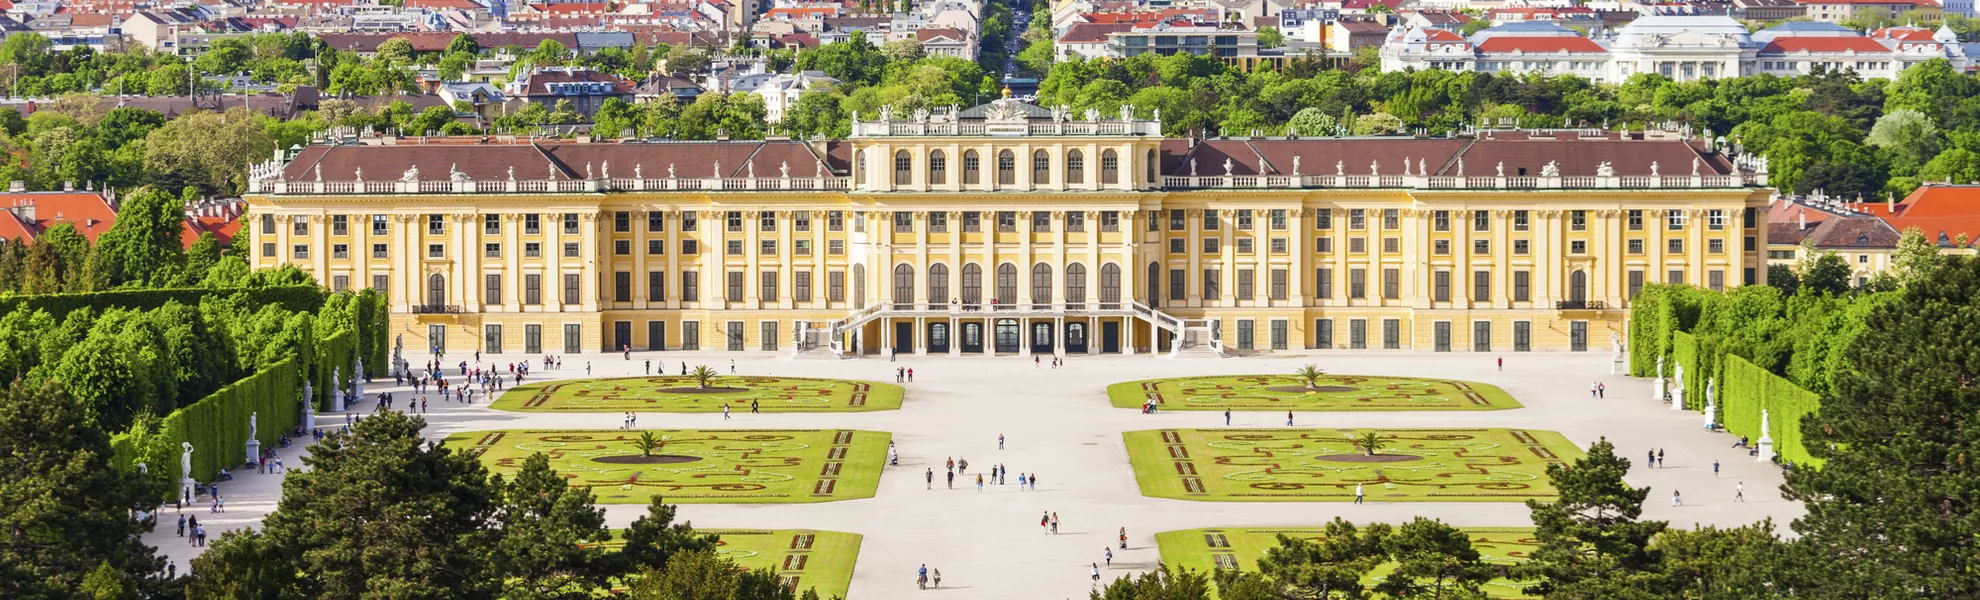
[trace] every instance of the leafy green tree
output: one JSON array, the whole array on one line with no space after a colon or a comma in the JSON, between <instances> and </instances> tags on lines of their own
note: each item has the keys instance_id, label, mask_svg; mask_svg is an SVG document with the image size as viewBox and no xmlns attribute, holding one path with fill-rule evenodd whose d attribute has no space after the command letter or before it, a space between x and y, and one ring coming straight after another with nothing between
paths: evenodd
<instances>
[{"instance_id":1,"label":"leafy green tree","mask_svg":"<svg viewBox=\"0 0 1980 600\"><path fill-rule=\"evenodd\" d=\"M1847 261L1833 251L1816 252L1813 248L1803 247L1801 262L1796 266L1802 289L1819 294L1840 295L1848 292L1852 285L1853 271Z\"/></svg>"},{"instance_id":2,"label":"leafy green tree","mask_svg":"<svg viewBox=\"0 0 1980 600\"><path fill-rule=\"evenodd\" d=\"M1944 256L1940 253L1938 245L1926 237L1922 230L1915 226L1904 230L1901 234L1894 254L1891 272L1898 284L1906 286L1929 277L1944 265Z\"/></svg>"},{"instance_id":3,"label":"leafy green tree","mask_svg":"<svg viewBox=\"0 0 1980 600\"><path fill-rule=\"evenodd\" d=\"M449 43L445 50L449 54L465 53L471 55L480 53L481 48L476 39L471 34L463 33L454 37Z\"/></svg>"},{"instance_id":4,"label":"leafy green tree","mask_svg":"<svg viewBox=\"0 0 1980 600\"><path fill-rule=\"evenodd\" d=\"M175 119L146 135L144 167L153 173L158 185L166 189L179 189L189 185L197 186L204 195L225 195L238 190L244 183L246 168L251 162L265 160L273 154L274 146L261 125L261 117L243 108L236 107L224 113L194 112Z\"/></svg>"},{"instance_id":5,"label":"leafy green tree","mask_svg":"<svg viewBox=\"0 0 1980 600\"><path fill-rule=\"evenodd\" d=\"M1551 597L1574 598L1628 598L1652 582L1661 556L1651 545L1652 539L1668 527L1663 521L1639 521L1642 505L1651 488L1633 488L1622 481L1630 463L1615 454L1613 445L1604 439L1592 445L1586 456L1569 465L1549 465L1546 475L1559 492L1559 499L1552 503L1528 500L1540 545L1520 570L1536 583L1526 586L1526 593Z\"/></svg>"},{"instance_id":6,"label":"leafy green tree","mask_svg":"<svg viewBox=\"0 0 1980 600\"><path fill-rule=\"evenodd\" d=\"M1279 48L1285 46L1286 42L1285 36L1280 32L1277 27L1261 27L1257 29L1257 43L1260 48Z\"/></svg>"},{"instance_id":7,"label":"leafy green tree","mask_svg":"<svg viewBox=\"0 0 1980 600\"><path fill-rule=\"evenodd\" d=\"M1373 569L1387 561L1387 542L1393 529L1387 524L1375 523L1361 529L1337 517L1324 528L1323 541L1316 542L1282 534L1278 537L1279 547L1268 549L1258 564L1261 572L1280 586L1287 597L1308 598L1342 598L1351 600L1368 597L1362 581Z\"/></svg>"},{"instance_id":8,"label":"leafy green tree","mask_svg":"<svg viewBox=\"0 0 1980 600\"><path fill-rule=\"evenodd\" d=\"M95 250L104 260L113 286L129 282L165 283L164 277L173 276L176 268L184 263L184 247L181 238L185 223L185 205L179 197L148 187L125 197L118 210L117 219L111 228L99 237Z\"/></svg>"},{"instance_id":9,"label":"leafy green tree","mask_svg":"<svg viewBox=\"0 0 1980 600\"><path fill-rule=\"evenodd\" d=\"M676 555L660 570L644 577L632 586L629 596L637 600L794 600L797 596L791 588L782 584L776 574L768 570L743 570L730 561L718 556L711 550L693 550Z\"/></svg>"},{"instance_id":10,"label":"leafy green tree","mask_svg":"<svg viewBox=\"0 0 1980 600\"><path fill-rule=\"evenodd\" d=\"M1783 589L1794 589L1802 578L1795 572L1805 570L1788 556L1789 548L1775 536L1773 520L1767 519L1761 522L1734 528L1701 527L1695 530L1671 529L1659 535L1655 543L1662 554L1663 583L1660 590L1671 597L1694 598L1745 598L1778 597Z\"/></svg>"},{"instance_id":11,"label":"leafy green tree","mask_svg":"<svg viewBox=\"0 0 1980 600\"><path fill-rule=\"evenodd\" d=\"M818 70L843 82L858 85L874 85L879 83L887 64L887 57L868 40L864 32L855 31L845 42L824 45L798 55L797 67L804 70Z\"/></svg>"},{"instance_id":12,"label":"leafy green tree","mask_svg":"<svg viewBox=\"0 0 1980 600\"><path fill-rule=\"evenodd\" d=\"M1944 151L1935 156L1919 170L1918 179L1922 182L1934 182L1967 183L1980 182L1980 153L1976 153L1964 148L1953 148Z\"/></svg>"},{"instance_id":13,"label":"leafy green tree","mask_svg":"<svg viewBox=\"0 0 1980 600\"><path fill-rule=\"evenodd\" d=\"M1186 569L1174 570L1163 564L1160 568L1134 576L1122 576L1102 588L1094 589L1089 592L1089 600L1208 600L1211 585L1208 577L1201 572Z\"/></svg>"},{"instance_id":14,"label":"leafy green tree","mask_svg":"<svg viewBox=\"0 0 1980 600\"><path fill-rule=\"evenodd\" d=\"M151 511L167 490L111 466L110 436L91 419L85 407L55 382L33 383L17 381L0 391L0 533L0 596L25 599L71 598L84 585L120 597L131 597L130 590L150 590L160 585L157 575L165 564L139 538L148 527L137 520L136 511Z\"/></svg>"},{"instance_id":15,"label":"leafy green tree","mask_svg":"<svg viewBox=\"0 0 1980 600\"><path fill-rule=\"evenodd\" d=\"M1389 556L1398 566L1375 587L1376 591L1393 598L1464 599L1482 599L1488 597L1481 587L1495 577L1497 570L1486 564L1473 546L1467 533L1436 520L1419 517L1397 528L1387 541Z\"/></svg>"},{"instance_id":16,"label":"leafy green tree","mask_svg":"<svg viewBox=\"0 0 1980 600\"><path fill-rule=\"evenodd\" d=\"M335 434L312 447L303 469L285 476L281 501L264 521L264 532L296 571L296 582L286 596L341 597L451 598L492 595L499 579L490 559L491 523L499 509L498 495L479 460L421 438L423 419L388 411L360 421L349 434Z\"/></svg>"},{"instance_id":17,"label":"leafy green tree","mask_svg":"<svg viewBox=\"0 0 1980 600\"><path fill-rule=\"evenodd\" d=\"M1792 296L1797 293L1800 283L1799 278L1792 268L1777 266L1768 268L1767 275L1767 285L1780 290L1785 295Z\"/></svg>"},{"instance_id":18,"label":"leafy green tree","mask_svg":"<svg viewBox=\"0 0 1980 600\"><path fill-rule=\"evenodd\" d=\"M1353 121L1352 130L1355 135L1378 135L1394 133L1403 128L1403 121L1399 117L1386 113L1377 113L1357 116Z\"/></svg>"},{"instance_id":19,"label":"leafy green tree","mask_svg":"<svg viewBox=\"0 0 1980 600\"><path fill-rule=\"evenodd\" d=\"M606 587L608 574L604 569L603 550L596 545L611 537L601 510L596 508L589 488L571 488L563 477L551 469L546 454L532 454L512 480L497 476L493 484L502 501L493 522L500 528L500 540L495 547L495 559L505 598L592 598L595 590Z\"/></svg>"},{"instance_id":20,"label":"leafy green tree","mask_svg":"<svg viewBox=\"0 0 1980 600\"><path fill-rule=\"evenodd\" d=\"M530 59L539 65L546 66L554 66L562 64L569 59L571 54L567 46L556 40L547 38L542 40L536 48L530 54Z\"/></svg>"},{"instance_id":21,"label":"leafy green tree","mask_svg":"<svg viewBox=\"0 0 1980 600\"><path fill-rule=\"evenodd\" d=\"M238 529L225 532L189 564L185 590L187 598L278 599L292 597L298 586L296 567L278 544L269 536L253 529Z\"/></svg>"},{"instance_id":22,"label":"leafy green tree","mask_svg":"<svg viewBox=\"0 0 1980 600\"><path fill-rule=\"evenodd\" d=\"M14 76L38 76L44 74L52 63L52 41L39 32L24 32L17 35L8 35L5 42L0 42L0 65L8 65L18 69Z\"/></svg>"},{"instance_id":23,"label":"leafy green tree","mask_svg":"<svg viewBox=\"0 0 1980 600\"><path fill-rule=\"evenodd\" d=\"M1804 444L1815 458L1826 461L1821 469L1792 468L1784 492L1805 504L1809 513L1795 522L1795 529L1817 550L1818 562L1800 567L1824 573L1817 595L1943 598L1980 596L1973 541L1980 538L1980 528L1967 501L1976 485L1972 453L1980 434L1971 417L1980 399L1970 382L1980 379L1972 360L1970 326L1980 313L1973 299L1980 291L1980 262L1958 255L1867 315L1862 333L1848 349L1848 367L1835 373L1834 392L1823 397L1821 409L1802 419Z\"/></svg>"},{"instance_id":24,"label":"leafy green tree","mask_svg":"<svg viewBox=\"0 0 1980 600\"><path fill-rule=\"evenodd\" d=\"M1911 109L1900 109L1888 112L1878 119L1866 138L1867 144L1886 150L1891 157L1894 168L1901 172L1914 172L1938 153L1940 137L1939 128L1930 117L1919 111Z\"/></svg>"},{"instance_id":25,"label":"leafy green tree","mask_svg":"<svg viewBox=\"0 0 1980 600\"><path fill-rule=\"evenodd\" d=\"M1336 133L1337 122L1333 117L1316 107L1307 107L1299 110L1286 124L1289 131L1299 136L1310 137L1330 136Z\"/></svg>"},{"instance_id":26,"label":"leafy green tree","mask_svg":"<svg viewBox=\"0 0 1980 600\"><path fill-rule=\"evenodd\" d=\"M1356 448L1366 452L1368 456L1375 456L1382 447L1387 445L1387 441L1383 440L1381 434L1373 430L1365 431L1352 437L1352 442Z\"/></svg>"},{"instance_id":27,"label":"leafy green tree","mask_svg":"<svg viewBox=\"0 0 1980 600\"><path fill-rule=\"evenodd\" d=\"M374 60L401 63L411 62L414 52L414 47L409 39L395 37L384 41L378 44L374 52Z\"/></svg>"}]
</instances>

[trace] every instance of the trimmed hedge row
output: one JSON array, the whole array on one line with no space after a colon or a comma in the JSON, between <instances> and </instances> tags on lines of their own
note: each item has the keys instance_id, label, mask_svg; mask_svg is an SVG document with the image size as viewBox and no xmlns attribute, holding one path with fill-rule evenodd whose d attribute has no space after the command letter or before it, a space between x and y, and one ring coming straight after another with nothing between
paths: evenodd
<instances>
[{"instance_id":1,"label":"trimmed hedge row","mask_svg":"<svg viewBox=\"0 0 1980 600\"><path fill-rule=\"evenodd\" d=\"M21 295L0 298L0 315L17 309L44 310L58 319L79 308L128 308L150 310L174 301L197 307L203 298L217 294L246 293L254 305L274 304L295 312L317 312L328 298L324 289L313 285L296 285L242 288L192 288L111 290L98 292Z\"/></svg>"},{"instance_id":2,"label":"trimmed hedge row","mask_svg":"<svg viewBox=\"0 0 1980 600\"><path fill-rule=\"evenodd\" d=\"M265 450L275 448L280 436L298 425L301 419L299 362L291 357L233 383L194 403L181 408L164 418L156 435L136 435L129 432L113 435L112 444L116 464L123 470L132 467L143 456L151 473L175 482L180 477L179 460L182 442L190 442L194 447L192 476L199 481L211 481L221 468L235 468L246 462L245 445L248 438L248 418L252 414L256 416L258 439Z\"/></svg>"},{"instance_id":3,"label":"trimmed hedge row","mask_svg":"<svg viewBox=\"0 0 1980 600\"><path fill-rule=\"evenodd\" d=\"M1767 411L1768 434L1775 443L1775 449L1784 461L1792 461L1799 465L1820 466L1821 461L1811 457L1804 446L1800 430L1801 419L1819 409L1819 397L1788 380L1765 370L1740 357L1730 356L1725 361L1726 382L1721 389L1724 402L1719 415L1728 432L1758 440L1761 436L1761 411Z\"/></svg>"}]
</instances>

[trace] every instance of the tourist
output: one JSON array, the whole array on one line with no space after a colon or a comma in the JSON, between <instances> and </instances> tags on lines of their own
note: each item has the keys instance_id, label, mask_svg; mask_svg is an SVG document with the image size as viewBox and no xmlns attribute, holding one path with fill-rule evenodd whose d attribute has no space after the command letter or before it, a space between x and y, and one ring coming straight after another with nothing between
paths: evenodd
<instances>
[{"instance_id":1,"label":"tourist","mask_svg":"<svg viewBox=\"0 0 1980 600\"><path fill-rule=\"evenodd\" d=\"M906 381L910 383L914 381L914 372L912 368L908 368L906 371Z\"/></svg>"},{"instance_id":2,"label":"tourist","mask_svg":"<svg viewBox=\"0 0 1980 600\"><path fill-rule=\"evenodd\" d=\"M585 367L587 376L591 376L592 370L591 364L588 360Z\"/></svg>"},{"instance_id":3,"label":"tourist","mask_svg":"<svg viewBox=\"0 0 1980 600\"><path fill-rule=\"evenodd\" d=\"M1658 449L1657 454L1656 461L1657 459L1658 468L1663 468L1666 466L1664 462L1665 458L1665 454L1663 449Z\"/></svg>"},{"instance_id":4,"label":"tourist","mask_svg":"<svg viewBox=\"0 0 1980 600\"><path fill-rule=\"evenodd\" d=\"M932 570L932 583L935 588L939 589L941 581L941 575L939 568Z\"/></svg>"},{"instance_id":5,"label":"tourist","mask_svg":"<svg viewBox=\"0 0 1980 600\"><path fill-rule=\"evenodd\" d=\"M955 467L955 461L953 457L949 457L946 462L946 467L948 470L953 471Z\"/></svg>"},{"instance_id":6,"label":"tourist","mask_svg":"<svg viewBox=\"0 0 1980 600\"><path fill-rule=\"evenodd\" d=\"M177 523L177 531L176 536L182 537L186 534L187 519L184 514L180 514Z\"/></svg>"},{"instance_id":7,"label":"tourist","mask_svg":"<svg viewBox=\"0 0 1980 600\"><path fill-rule=\"evenodd\" d=\"M1091 570L1091 576L1093 581L1096 582L1099 580L1100 576L1097 563L1093 563Z\"/></svg>"},{"instance_id":8,"label":"tourist","mask_svg":"<svg viewBox=\"0 0 1980 600\"><path fill-rule=\"evenodd\" d=\"M968 463L966 458L958 461L957 465L957 469L958 473L966 473Z\"/></svg>"},{"instance_id":9,"label":"tourist","mask_svg":"<svg viewBox=\"0 0 1980 600\"><path fill-rule=\"evenodd\" d=\"M689 376L689 370L684 360L681 364L681 376Z\"/></svg>"},{"instance_id":10,"label":"tourist","mask_svg":"<svg viewBox=\"0 0 1980 600\"><path fill-rule=\"evenodd\" d=\"M177 569L175 561L168 561L168 579L176 578L176 571Z\"/></svg>"},{"instance_id":11,"label":"tourist","mask_svg":"<svg viewBox=\"0 0 1980 600\"><path fill-rule=\"evenodd\" d=\"M1289 411L1288 414L1286 426L1290 427L1294 425L1294 415L1292 411Z\"/></svg>"},{"instance_id":12,"label":"tourist","mask_svg":"<svg viewBox=\"0 0 1980 600\"><path fill-rule=\"evenodd\" d=\"M980 472L976 477L976 486L980 494L983 490L984 484L984 477Z\"/></svg>"},{"instance_id":13,"label":"tourist","mask_svg":"<svg viewBox=\"0 0 1980 600\"><path fill-rule=\"evenodd\" d=\"M1720 473L1720 465L1719 461L1715 459L1713 463L1713 469L1714 477L1717 478Z\"/></svg>"},{"instance_id":14,"label":"tourist","mask_svg":"<svg viewBox=\"0 0 1980 600\"><path fill-rule=\"evenodd\" d=\"M1051 533L1055 535L1059 532L1060 521L1058 516L1055 512L1051 514Z\"/></svg>"},{"instance_id":15,"label":"tourist","mask_svg":"<svg viewBox=\"0 0 1980 600\"><path fill-rule=\"evenodd\" d=\"M1049 528L1051 521L1051 516L1050 511L1045 511L1041 516L1041 521L1040 523L1042 531L1048 534L1052 532Z\"/></svg>"},{"instance_id":16,"label":"tourist","mask_svg":"<svg viewBox=\"0 0 1980 600\"><path fill-rule=\"evenodd\" d=\"M1648 467L1655 468L1656 466L1657 453L1655 449L1648 450L1646 461Z\"/></svg>"},{"instance_id":17,"label":"tourist","mask_svg":"<svg viewBox=\"0 0 1980 600\"><path fill-rule=\"evenodd\" d=\"M645 374L651 375L652 371L652 361L648 360L644 362Z\"/></svg>"},{"instance_id":18,"label":"tourist","mask_svg":"<svg viewBox=\"0 0 1980 600\"><path fill-rule=\"evenodd\" d=\"M946 481L948 489L953 490L953 482L955 478L956 474L954 471L947 472Z\"/></svg>"},{"instance_id":19,"label":"tourist","mask_svg":"<svg viewBox=\"0 0 1980 600\"><path fill-rule=\"evenodd\" d=\"M1124 526L1120 528L1119 535L1119 542L1120 548L1124 550L1127 549L1127 535L1125 531L1125 527ZM1111 552L1109 552L1109 556L1111 557Z\"/></svg>"},{"instance_id":20,"label":"tourist","mask_svg":"<svg viewBox=\"0 0 1980 600\"><path fill-rule=\"evenodd\" d=\"M998 439L998 446L1000 450L1004 449L1005 442L1005 438L1003 434L999 432Z\"/></svg>"},{"instance_id":21,"label":"tourist","mask_svg":"<svg viewBox=\"0 0 1980 600\"><path fill-rule=\"evenodd\" d=\"M1027 484L1027 478L1024 473L1020 473L1020 489L1022 492Z\"/></svg>"},{"instance_id":22,"label":"tourist","mask_svg":"<svg viewBox=\"0 0 1980 600\"><path fill-rule=\"evenodd\" d=\"M760 414L759 400L755 399L752 399L751 404L751 414Z\"/></svg>"},{"instance_id":23,"label":"tourist","mask_svg":"<svg viewBox=\"0 0 1980 600\"><path fill-rule=\"evenodd\" d=\"M1672 506L1677 507L1681 506L1681 497L1679 491L1674 489L1672 497Z\"/></svg>"},{"instance_id":24,"label":"tourist","mask_svg":"<svg viewBox=\"0 0 1980 600\"><path fill-rule=\"evenodd\" d=\"M1225 422L1226 426L1230 426L1231 422L1231 410L1227 408L1224 413Z\"/></svg>"},{"instance_id":25,"label":"tourist","mask_svg":"<svg viewBox=\"0 0 1980 600\"><path fill-rule=\"evenodd\" d=\"M1591 383L1590 391L1590 395L1591 399L1597 398L1598 394L1598 383Z\"/></svg>"},{"instance_id":26,"label":"tourist","mask_svg":"<svg viewBox=\"0 0 1980 600\"><path fill-rule=\"evenodd\" d=\"M1597 384L1597 399L1605 398L1606 387L1605 383L1599 382Z\"/></svg>"},{"instance_id":27,"label":"tourist","mask_svg":"<svg viewBox=\"0 0 1980 600\"><path fill-rule=\"evenodd\" d=\"M1113 553L1111 548L1103 548L1103 553L1106 564L1111 568L1111 560L1113 557Z\"/></svg>"},{"instance_id":28,"label":"tourist","mask_svg":"<svg viewBox=\"0 0 1980 600\"><path fill-rule=\"evenodd\" d=\"M730 420L730 411L728 405L724 404L722 407L722 411L724 420Z\"/></svg>"},{"instance_id":29,"label":"tourist","mask_svg":"<svg viewBox=\"0 0 1980 600\"><path fill-rule=\"evenodd\" d=\"M1364 503L1364 491L1362 483L1357 483L1355 490L1355 497L1353 502L1358 505Z\"/></svg>"},{"instance_id":30,"label":"tourist","mask_svg":"<svg viewBox=\"0 0 1980 600\"><path fill-rule=\"evenodd\" d=\"M1503 371L1503 367L1504 361L1503 357L1497 357L1497 367L1499 371Z\"/></svg>"},{"instance_id":31,"label":"tourist","mask_svg":"<svg viewBox=\"0 0 1980 600\"><path fill-rule=\"evenodd\" d=\"M924 562L921 566L918 572L918 584L921 589L926 589L928 580L928 569Z\"/></svg>"},{"instance_id":32,"label":"tourist","mask_svg":"<svg viewBox=\"0 0 1980 600\"><path fill-rule=\"evenodd\" d=\"M733 375L737 373L737 368L735 360L731 358L730 364L731 370L731 374Z\"/></svg>"},{"instance_id":33,"label":"tourist","mask_svg":"<svg viewBox=\"0 0 1980 600\"><path fill-rule=\"evenodd\" d=\"M926 476L927 485L925 489L932 490L932 480L933 478L932 467L927 469Z\"/></svg>"},{"instance_id":34,"label":"tourist","mask_svg":"<svg viewBox=\"0 0 1980 600\"><path fill-rule=\"evenodd\" d=\"M1740 502L1744 502L1743 491L1743 481L1737 483L1736 486L1735 501Z\"/></svg>"},{"instance_id":35,"label":"tourist","mask_svg":"<svg viewBox=\"0 0 1980 600\"><path fill-rule=\"evenodd\" d=\"M1037 477L1035 473L1032 473L1030 476L1031 489L1035 491L1037 483Z\"/></svg>"}]
</instances>

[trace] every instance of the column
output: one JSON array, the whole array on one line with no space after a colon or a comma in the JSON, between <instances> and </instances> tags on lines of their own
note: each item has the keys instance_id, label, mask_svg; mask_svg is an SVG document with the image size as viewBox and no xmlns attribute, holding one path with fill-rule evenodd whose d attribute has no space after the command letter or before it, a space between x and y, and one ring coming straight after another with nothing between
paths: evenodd
<instances>
[{"instance_id":1,"label":"column","mask_svg":"<svg viewBox=\"0 0 1980 600\"><path fill-rule=\"evenodd\" d=\"M675 210L663 217L663 223L666 228L666 253L663 260L666 266L666 278L670 279L667 285L668 297L657 299L664 302L664 308L673 309L681 308L681 304L676 299L681 297L681 284L678 279L681 272L679 259L682 248L680 243L684 211ZM677 323L674 329L680 329ZM672 224L665 224L669 220Z\"/></svg>"},{"instance_id":2,"label":"column","mask_svg":"<svg viewBox=\"0 0 1980 600\"><path fill-rule=\"evenodd\" d=\"M351 227L351 248L353 259L353 289L366 288L371 284L368 222L352 222ZM350 215L346 218L355 221L364 215Z\"/></svg>"},{"instance_id":3,"label":"column","mask_svg":"<svg viewBox=\"0 0 1980 600\"><path fill-rule=\"evenodd\" d=\"M1185 213L1185 228L1183 233L1187 252L1187 261L1183 272L1184 276L1185 306L1203 306L1203 284L1200 265L1201 259L1202 209L1188 209ZM1150 334L1160 339L1152 329ZM1189 298L1197 299L1192 303ZM1189 293L1193 289L1195 293Z\"/></svg>"},{"instance_id":4,"label":"column","mask_svg":"<svg viewBox=\"0 0 1980 600\"><path fill-rule=\"evenodd\" d=\"M1510 213L1505 210L1491 210L1492 243L1494 251L1493 272L1493 301L1498 308L1510 308L1509 272L1513 269L1512 262L1514 258L1510 240Z\"/></svg>"},{"instance_id":5,"label":"column","mask_svg":"<svg viewBox=\"0 0 1980 600\"><path fill-rule=\"evenodd\" d=\"M311 254L313 261L313 272L321 285L327 285L331 282L328 263L330 247L327 242L328 234L328 220L326 216L319 214L305 217L311 221Z\"/></svg>"},{"instance_id":6,"label":"column","mask_svg":"<svg viewBox=\"0 0 1980 600\"><path fill-rule=\"evenodd\" d=\"M744 307L752 309L759 308L760 264L760 218L763 213L753 210L742 213L743 221L744 253L743 296L741 300Z\"/></svg>"},{"instance_id":7,"label":"column","mask_svg":"<svg viewBox=\"0 0 1980 600\"><path fill-rule=\"evenodd\" d=\"M1216 211L1220 243L1219 247L1220 287L1219 301L1222 307L1236 307L1236 249L1234 244L1236 235L1235 210L1226 209Z\"/></svg>"},{"instance_id":8,"label":"column","mask_svg":"<svg viewBox=\"0 0 1980 600\"><path fill-rule=\"evenodd\" d=\"M504 281L503 311L508 312L519 312L521 307L522 283L524 276L520 268L520 257L522 253L522 246L519 240L520 214L505 214L501 216L503 224L506 269Z\"/></svg>"},{"instance_id":9,"label":"column","mask_svg":"<svg viewBox=\"0 0 1980 600\"><path fill-rule=\"evenodd\" d=\"M1471 305L1471 286L1474 282L1472 274L1472 255L1469 234L1472 227L1469 210L1453 210L1451 220L1454 234L1452 255L1454 264L1452 272L1452 308L1469 309ZM1468 340L1470 331L1468 323L1464 329L1464 333Z\"/></svg>"},{"instance_id":10,"label":"column","mask_svg":"<svg viewBox=\"0 0 1980 600\"><path fill-rule=\"evenodd\" d=\"M932 213L927 211L916 211L912 216L916 229L914 236L915 242L913 263L917 271L917 280L912 290L912 297L919 299L920 307L933 308L946 306L947 299L936 299L928 296L928 285L932 280L929 257L929 246L932 234ZM926 336L918 321L916 333L917 339ZM922 344L917 344L916 348L917 354L925 354ZM917 173L917 177L924 176Z\"/></svg>"},{"instance_id":11,"label":"column","mask_svg":"<svg viewBox=\"0 0 1980 600\"><path fill-rule=\"evenodd\" d=\"M1017 214L1020 237L1019 253L1020 261L1016 264L1018 287L1016 296L1018 306L1028 309L1033 300L1031 296L1031 266L1035 261L1032 239L1035 232L1032 226L1033 211L1022 211ZM1021 352L1028 356L1029 343L1021 343ZM1028 331L1021 331L1025 338L1028 342ZM1028 322L1020 320L1021 325L1028 326Z\"/></svg>"},{"instance_id":12,"label":"column","mask_svg":"<svg viewBox=\"0 0 1980 600\"><path fill-rule=\"evenodd\" d=\"M952 357L960 356L961 352L961 333L959 329L958 319L954 316L948 317L949 338L948 355Z\"/></svg>"},{"instance_id":13,"label":"column","mask_svg":"<svg viewBox=\"0 0 1980 600\"><path fill-rule=\"evenodd\" d=\"M1554 279L1551 274L1559 260L1554 227L1554 220L1558 211L1550 210L1532 210L1530 224L1533 233L1532 256L1534 260L1529 290L1533 299L1533 306L1537 308L1552 309L1555 296L1553 285Z\"/></svg>"},{"instance_id":14,"label":"column","mask_svg":"<svg viewBox=\"0 0 1980 600\"><path fill-rule=\"evenodd\" d=\"M545 239L547 263L544 276L544 293L549 296L544 304L548 307L555 307L554 312L563 313L566 309L564 304L563 241L561 215L547 213L544 218L546 229ZM555 328L555 323L546 323L544 335L548 338L552 334L547 330ZM556 346L551 346L546 339L546 347L560 347L561 342ZM561 337L561 330L556 334Z\"/></svg>"},{"instance_id":15,"label":"column","mask_svg":"<svg viewBox=\"0 0 1980 600\"><path fill-rule=\"evenodd\" d=\"M798 236L795 230L797 212L784 210L776 212L779 238L778 257L779 262L778 281L778 294L776 307L786 309L794 308L793 297L795 272L797 268L796 261L795 241ZM823 249L814 244L813 253L822 253ZM772 299L765 299L766 303Z\"/></svg>"},{"instance_id":16,"label":"column","mask_svg":"<svg viewBox=\"0 0 1980 600\"><path fill-rule=\"evenodd\" d=\"M421 251L412 232L416 215L391 215L387 221L398 230L392 233L399 239L393 250L393 259L397 263L396 276L390 278L392 289L392 297L395 312L409 312L412 306L419 303L410 293L415 281L421 278L423 274L419 268L417 254Z\"/></svg>"},{"instance_id":17,"label":"column","mask_svg":"<svg viewBox=\"0 0 1980 600\"><path fill-rule=\"evenodd\" d=\"M475 312L479 312L481 303L480 260L482 249L479 242L481 232L477 229L473 214L455 215L457 239L461 240L461 253L458 259L454 261L462 274L459 279L461 288L461 302L464 310Z\"/></svg>"},{"instance_id":18,"label":"column","mask_svg":"<svg viewBox=\"0 0 1980 600\"><path fill-rule=\"evenodd\" d=\"M1302 206L1288 209L1289 258L1288 265L1288 305L1296 307L1305 307L1309 305L1307 297L1303 272L1313 267L1311 257L1303 241L1306 235L1310 235L1303 227L1303 215L1305 210ZM1304 330L1306 326L1293 327L1294 323L1288 327ZM1289 346L1294 342L1288 339Z\"/></svg>"},{"instance_id":19,"label":"column","mask_svg":"<svg viewBox=\"0 0 1980 600\"><path fill-rule=\"evenodd\" d=\"M631 298L633 308L640 309L647 308L652 299L648 298L649 290L647 275L646 227L641 218L645 216L639 212L634 212L628 216L630 224L633 265L631 277ZM644 332L641 325L635 323L635 336L643 336Z\"/></svg>"}]
</instances>

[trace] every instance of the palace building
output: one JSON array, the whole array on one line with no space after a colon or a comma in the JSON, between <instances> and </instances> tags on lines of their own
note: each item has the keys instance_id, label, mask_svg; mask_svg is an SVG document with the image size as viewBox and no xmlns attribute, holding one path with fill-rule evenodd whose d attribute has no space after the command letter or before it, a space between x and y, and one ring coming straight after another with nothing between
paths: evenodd
<instances>
[{"instance_id":1,"label":"palace building","mask_svg":"<svg viewBox=\"0 0 1980 600\"><path fill-rule=\"evenodd\" d=\"M335 290L366 285L389 293L394 331L408 346L532 354L622 350L775 351L797 355L1127 353L1238 355L1312 349L1404 349L1483 352L1584 351L1624 331L1628 300L1647 282L1680 282L1716 288L1766 281L1766 164L1672 132L1481 130L1461 136L1179 139L1162 137L1160 116L1077 114L1002 99L978 107L857 119L845 140L683 141L340 137L293 150L252 170L247 220L256 268L295 264Z\"/></svg>"}]
</instances>

